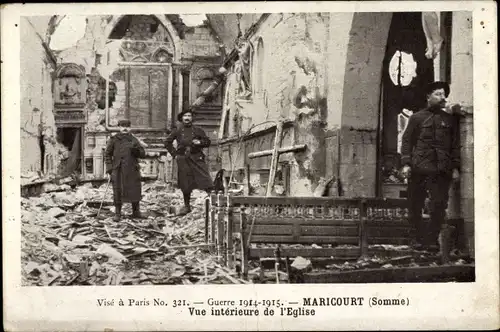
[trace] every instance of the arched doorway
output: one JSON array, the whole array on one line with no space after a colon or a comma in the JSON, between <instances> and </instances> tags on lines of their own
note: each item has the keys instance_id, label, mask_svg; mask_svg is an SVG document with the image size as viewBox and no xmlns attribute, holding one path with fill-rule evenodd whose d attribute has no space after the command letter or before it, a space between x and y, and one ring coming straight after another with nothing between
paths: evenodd
<instances>
[{"instance_id":1,"label":"arched doorway","mask_svg":"<svg viewBox=\"0 0 500 332\"><path fill-rule=\"evenodd\" d=\"M381 179L384 193L389 192L388 188L392 186L398 193L394 196L404 196L404 188L403 179L397 174L401 167L400 161L401 155L401 144L402 136L410 115L425 107L426 101L424 91L425 85L434 80L434 63L432 59L427 59L425 55L427 46L425 34L422 25L422 14L418 12L406 12L402 13L393 13L387 44L386 52L383 63L382 85L383 89L382 97L381 122L382 127L381 136L382 147L381 152Z\"/></svg>"}]
</instances>

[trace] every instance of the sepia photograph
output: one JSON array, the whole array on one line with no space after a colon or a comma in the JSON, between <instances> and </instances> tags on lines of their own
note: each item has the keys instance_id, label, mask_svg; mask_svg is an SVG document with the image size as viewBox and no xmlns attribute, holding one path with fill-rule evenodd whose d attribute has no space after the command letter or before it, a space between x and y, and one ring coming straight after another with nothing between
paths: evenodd
<instances>
[{"instance_id":1,"label":"sepia photograph","mask_svg":"<svg viewBox=\"0 0 500 332\"><path fill-rule=\"evenodd\" d=\"M478 83L478 77L491 69L476 66L491 60L479 54L477 34L494 23L475 18L482 10L472 6L383 7L365 6L342 10L327 6L265 7L256 11L252 3L211 8L207 2L194 9L194 3L173 9L102 10L21 12L14 25L19 36L19 81L17 105L20 122L19 145L18 189L12 191L9 208L21 210L3 219L21 231L9 244L21 266L15 269L16 291L49 294L46 288L73 290L75 296L89 289L101 295L86 294L89 311L100 310L128 316L126 308L168 306L171 314L179 310L185 318L221 319L225 316L273 316L275 329L283 317L310 319L321 311L324 321L334 307L378 307L388 311L422 307L424 299L415 300L421 286L448 285L460 294L459 287L476 287L479 274L495 267L482 264L477 243L493 243L483 255L498 259L498 243L484 239L484 222L491 225L491 216L478 218L478 208L497 215L490 236L498 237L498 209L479 200L489 193L478 186L478 176L495 181L497 155L491 159L493 169L478 169L478 153L493 153L499 141L488 147L476 145L497 135L496 129L477 126L478 91L496 91L496 82ZM254 295L263 285L277 287L259 291L258 301L238 293L241 288ZM2 122L2 132L9 130L3 149L8 137L17 135L12 123ZM292 296L297 284L309 284L311 291ZM362 288L331 288L324 294L312 284ZM91 288L85 286L110 286L124 296L108 295L108 287ZM368 294L371 286L399 286ZM400 285L414 285L413 294L397 290ZM496 120L496 105L488 105L492 123ZM498 305L497 290L490 299L490 310ZM497 49L481 40L480 48L490 47L493 56ZM132 286L148 286L149 295ZM227 286L208 293L210 286ZM186 327L205 330L211 325ZM149 325L129 329L157 329Z\"/></svg>"},{"instance_id":2,"label":"sepia photograph","mask_svg":"<svg viewBox=\"0 0 500 332\"><path fill-rule=\"evenodd\" d=\"M23 282L24 286L290 283L474 281L474 219L472 13L465 12L406 12L122 15L21 17L21 86L22 248ZM350 31L340 36L339 29Z\"/></svg>"}]
</instances>

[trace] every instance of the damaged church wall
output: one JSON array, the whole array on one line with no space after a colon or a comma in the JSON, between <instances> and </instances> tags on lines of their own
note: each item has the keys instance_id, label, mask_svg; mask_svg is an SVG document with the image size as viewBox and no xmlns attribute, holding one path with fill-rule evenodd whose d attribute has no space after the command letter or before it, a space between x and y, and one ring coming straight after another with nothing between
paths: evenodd
<instances>
[{"instance_id":1,"label":"damaged church wall","mask_svg":"<svg viewBox=\"0 0 500 332\"><path fill-rule=\"evenodd\" d=\"M334 72L333 68L344 69L343 81L338 73L331 78L332 84L330 88L328 121L329 137L327 145L327 151L335 151L328 159L331 163L342 185L343 196L351 197L376 195L377 152L377 135L380 104L380 92L382 72L382 65L385 53L388 34L393 13L334 13L347 23L351 21L349 34L344 30L340 36L337 31L339 24L335 24L335 30L330 31L330 38L332 47L342 45L339 49L345 51L338 55L345 58L329 62L332 67L329 73ZM344 68L336 63L346 63Z\"/></svg>"},{"instance_id":2,"label":"damaged church wall","mask_svg":"<svg viewBox=\"0 0 500 332\"><path fill-rule=\"evenodd\" d=\"M451 51L452 55L451 68L450 93L448 100L451 102L460 104L462 108L462 114L460 122L461 157L460 182L458 193L459 209L458 213L465 220L465 227L466 245L469 251L473 254L475 249L474 238L474 146L473 123L473 73L473 20L471 12L453 12L452 17L452 36Z\"/></svg>"},{"instance_id":3,"label":"damaged church wall","mask_svg":"<svg viewBox=\"0 0 500 332\"><path fill-rule=\"evenodd\" d=\"M305 152L280 155L280 162L288 162L290 167L290 194L296 196L310 196L325 172L324 120L326 112L325 50L328 15L319 13L299 13L295 14L272 14L250 35L251 51L250 72L252 93L250 97L242 98L238 94L240 80L234 69L229 71L226 81L224 106L230 110L228 121L228 137L243 135L250 127L267 121L290 120L294 122L293 128L285 130L284 135L293 139L284 139L282 146L297 144L307 144L308 148ZM259 131L270 126L268 125L259 126ZM263 55L264 62L258 62Z\"/></svg>"},{"instance_id":4,"label":"damaged church wall","mask_svg":"<svg viewBox=\"0 0 500 332\"><path fill-rule=\"evenodd\" d=\"M294 122L292 144L308 144L305 152L280 156L280 161L289 160L291 168L290 194L295 196L312 195L318 186L334 178L339 179L343 186L343 194L347 196L374 196L376 191L377 132L382 64L392 13L302 13L298 14L271 14L255 31L250 38L252 45L252 96L246 100L237 97L237 75L229 71L224 102L230 113L228 136L239 136L252 125L271 120L288 119ZM263 48L264 64L258 64L261 44ZM264 82L262 90L256 89L256 82L260 79Z\"/></svg>"},{"instance_id":5,"label":"damaged church wall","mask_svg":"<svg viewBox=\"0 0 500 332\"><path fill-rule=\"evenodd\" d=\"M139 127L146 130L137 134L158 148L166 135L165 130L175 124L175 116L182 108L193 102L212 80L221 62L219 46L212 32L207 26L187 27L178 20L172 23L168 17L174 16L177 20L179 15L132 15L131 17L107 15L95 15L85 17L86 23L84 36L72 46L56 52L58 64L74 64L84 67L87 79L87 92L84 112L86 116L85 133L83 149L85 163L89 162L91 166L83 169L85 178L99 177L103 175L102 165L103 155L102 150L110 134L105 127L106 114L105 110L106 78L110 78L109 85L109 126L116 126L119 119L130 118L133 127ZM140 50L133 48L123 53L121 38L148 41L146 49ZM220 93L206 103L216 111L221 104ZM118 64L122 61L139 63L146 62L146 67L140 66L124 67ZM160 51L151 53L159 46L169 49L167 59L163 59ZM127 33L122 26L115 33L114 28L121 24L123 19L129 20ZM188 78L189 94L183 97L183 86ZM150 30L151 23L159 24L156 30ZM141 56L145 59L136 60L135 56ZM171 62L170 67L160 62ZM125 35L121 37L120 30ZM110 38L116 39L110 43Z\"/></svg>"},{"instance_id":6,"label":"damaged church wall","mask_svg":"<svg viewBox=\"0 0 500 332\"><path fill-rule=\"evenodd\" d=\"M52 75L55 70L55 66L43 44L45 38L50 17L22 17L20 27L20 34L22 51L26 56L20 57L20 79L21 99L20 103L21 121L21 173L29 177L31 172L40 172L43 178L55 173L58 160L58 145L56 141L56 130L53 110Z\"/></svg>"},{"instance_id":7,"label":"damaged church wall","mask_svg":"<svg viewBox=\"0 0 500 332\"><path fill-rule=\"evenodd\" d=\"M104 104L103 106L105 82L103 78L109 75L113 84L114 99L110 105L110 124L115 126L119 118L125 117L126 99L126 86L124 70L118 66L118 48L121 42L106 44L110 34L115 26L123 16L87 16L86 35L73 46L58 53L58 63L74 63L85 67L89 82L86 110L88 121L87 130L105 130L100 124L105 119ZM154 15L167 29L167 33L173 42L174 54L174 64L188 71L195 72L207 68L215 73L220 64L220 55L218 45L208 28L203 26L187 28L182 39L169 29L173 25L162 15ZM193 102L205 85L200 84L200 78L193 73L191 77L189 103ZM131 87L143 83L138 75L131 75ZM110 65L106 67L104 63L107 59L108 53ZM172 87L178 97L178 85ZM203 83L211 78L203 76ZM179 108L177 100L174 105ZM161 107L166 110L166 104ZM173 83L178 84L177 78Z\"/></svg>"},{"instance_id":8,"label":"damaged church wall","mask_svg":"<svg viewBox=\"0 0 500 332\"><path fill-rule=\"evenodd\" d=\"M86 102L84 111L87 118L87 123L86 130L104 130L104 127L99 125L105 115L104 107L99 108L97 102L100 92L99 79L100 75L96 68L96 55L98 45L104 45L105 42L103 33L107 23L110 19L110 16L88 16L86 19L86 26L85 33L82 39L78 40L75 45L66 49L59 51L57 55L58 59L58 63L71 63L83 66L87 77L87 91Z\"/></svg>"}]
</instances>

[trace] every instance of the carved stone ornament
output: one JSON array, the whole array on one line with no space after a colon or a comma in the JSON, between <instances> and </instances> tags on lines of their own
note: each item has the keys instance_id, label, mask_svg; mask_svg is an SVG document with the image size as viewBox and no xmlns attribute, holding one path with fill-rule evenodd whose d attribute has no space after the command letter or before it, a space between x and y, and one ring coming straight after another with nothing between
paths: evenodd
<instances>
[{"instance_id":1,"label":"carved stone ornament","mask_svg":"<svg viewBox=\"0 0 500 332\"><path fill-rule=\"evenodd\" d=\"M54 89L54 101L55 107L74 108L83 108L86 102L86 93L87 85L85 69L83 66L71 63L69 64L63 64L58 67L56 71Z\"/></svg>"},{"instance_id":2,"label":"carved stone ornament","mask_svg":"<svg viewBox=\"0 0 500 332\"><path fill-rule=\"evenodd\" d=\"M130 40L124 39L121 45L120 52L120 57L122 61L129 62L139 62L168 63L172 62L174 51L172 46L166 42L150 40Z\"/></svg>"},{"instance_id":3,"label":"carved stone ornament","mask_svg":"<svg viewBox=\"0 0 500 332\"><path fill-rule=\"evenodd\" d=\"M57 110L54 116L57 127L71 127L77 125L84 125L87 121L84 110Z\"/></svg>"}]
</instances>

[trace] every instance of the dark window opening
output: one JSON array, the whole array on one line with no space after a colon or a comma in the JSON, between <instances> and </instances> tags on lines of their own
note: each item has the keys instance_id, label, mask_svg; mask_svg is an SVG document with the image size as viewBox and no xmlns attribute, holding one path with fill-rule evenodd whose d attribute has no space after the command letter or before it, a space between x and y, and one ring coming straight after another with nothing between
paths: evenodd
<instances>
[{"instance_id":1,"label":"dark window opening","mask_svg":"<svg viewBox=\"0 0 500 332\"><path fill-rule=\"evenodd\" d=\"M90 158L85 158L85 169L87 174L93 174L94 172L94 161L92 157Z\"/></svg>"},{"instance_id":2,"label":"dark window opening","mask_svg":"<svg viewBox=\"0 0 500 332\"><path fill-rule=\"evenodd\" d=\"M451 85L451 51L452 29L452 12L441 12L441 35L443 36L444 40L440 55L440 60L441 76L440 74L441 79L446 81Z\"/></svg>"},{"instance_id":3,"label":"dark window opening","mask_svg":"<svg viewBox=\"0 0 500 332\"><path fill-rule=\"evenodd\" d=\"M69 150L73 149L72 148L77 134L79 134L80 129L78 128L69 127L67 128L58 128L57 131L57 137L58 141L62 144Z\"/></svg>"},{"instance_id":4,"label":"dark window opening","mask_svg":"<svg viewBox=\"0 0 500 332\"><path fill-rule=\"evenodd\" d=\"M45 148L44 139L44 135L40 134L42 135L39 135L39 144L41 156L40 161L41 164L40 165L42 171L45 171Z\"/></svg>"},{"instance_id":5,"label":"dark window opening","mask_svg":"<svg viewBox=\"0 0 500 332\"><path fill-rule=\"evenodd\" d=\"M407 12L403 13L394 13L389 32L383 67L382 143L382 168L381 181L400 184L402 180L398 173L400 167L400 153L401 137L404 130L403 124L399 125L399 120L404 116L418 111L426 106L426 99L424 91L425 86L434 80L434 67L433 60L425 58L425 53L427 45L422 25L422 14L418 12Z\"/></svg>"}]
</instances>

